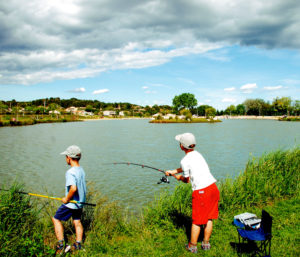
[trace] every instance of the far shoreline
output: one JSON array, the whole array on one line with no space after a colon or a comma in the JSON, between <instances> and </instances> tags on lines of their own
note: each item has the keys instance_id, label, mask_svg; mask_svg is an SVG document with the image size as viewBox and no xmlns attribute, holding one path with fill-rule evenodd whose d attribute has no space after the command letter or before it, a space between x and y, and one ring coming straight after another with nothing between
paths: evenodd
<instances>
[{"instance_id":1,"label":"far shoreline","mask_svg":"<svg viewBox=\"0 0 300 257\"><path fill-rule=\"evenodd\" d=\"M94 118L90 118L80 117L80 118L73 120L59 120L41 121L26 123L15 121L12 124L9 120L6 124L0 120L1 124L0 123L0 128L3 127L8 127L25 126L41 124L52 123L72 122L85 121L96 121L129 120L156 120L151 117L108 117ZM262 120L287 121L291 122L289 118L293 118L297 119L294 121L299 121L300 117L298 116L287 116L287 118L283 116L263 116L247 115L243 116L241 115L237 116L224 115L220 116L217 116L214 118L219 120L219 122L223 120ZM166 124L169 122L157 122L157 124ZM199 115L199 118L206 118L204 117L200 117ZM188 123L194 123L192 122L185 122ZM185 123L183 122L177 122L180 123ZM197 123L202 123L200 122L194 122ZM213 123L211 122L206 122L209 123Z\"/></svg>"}]
</instances>

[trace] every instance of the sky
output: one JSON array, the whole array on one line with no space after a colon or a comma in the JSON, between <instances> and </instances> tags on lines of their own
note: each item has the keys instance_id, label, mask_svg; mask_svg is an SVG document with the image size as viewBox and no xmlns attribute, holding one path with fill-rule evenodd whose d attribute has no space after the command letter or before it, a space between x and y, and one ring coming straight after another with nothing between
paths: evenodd
<instances>
[{"instance_id":1,"label":"sky","mask_svg":"<svg viewBox=\"0 0 300 257\"><path fill-rule=\"evenodd\" d=\"M286 96L296 100L300 100L300 1L296 0L151 0L33 0L29 1L11 0L0 2L0 100L28 101L51 97L89 99L107 102L128 102L140 105L171 105L174 96L184 93L191 93L195 95L199 105L206 104L221 110L232 104L237 105L248 99L260 98L272 102L273 98Z\"/></svg>"}]
</instances>

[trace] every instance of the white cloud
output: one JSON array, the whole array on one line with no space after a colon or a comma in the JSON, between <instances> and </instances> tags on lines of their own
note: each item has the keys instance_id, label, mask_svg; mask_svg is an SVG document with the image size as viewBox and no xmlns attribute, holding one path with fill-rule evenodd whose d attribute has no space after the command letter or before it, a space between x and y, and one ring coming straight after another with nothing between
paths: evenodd
<instances>
[{"instance_id":1,"label":"white cloud","mask_svg":"<svg viewBox=\"0 0 300 257\"><path fill-rule=\"evenodd\" d=\"M274 90L278 90L283 88L283 86L279 85L278 86L274 86L273 87L271 86L267 86L263 88L266 90L273 91Z\"/></svg>"},{"instance_id":2,"label":"white cloud","mask_svg":"<svg viewBox=\"0 0 300 257\"><path fill-rule=\"evenodd\" d=\"M276 0L268 1L254 0L250 1L230 0L198 0L184 1L180 0L166 1L153 0L139 1L126 1L122 0L106 1L90 0L88 5L85 1L69 0L62 1L58 0L45 1L35 0L27 1L15 0L13 1L0 1L0 32L0 84L34 84L56 80L93 77L104 71L123 69L137 69L156 66L169 62L174 58L190 55L200 55L217 60L227 60L227 52L222 51L223 47L232 45L251 46L270 49L300 49L300 37L295 37L299 31L300 17L300 5L294 0ZM221 51L211 51L216 49Z\"/></svg>"},{"instance_id":3,"label":"white cloud","mask_svg":"<svg viewBox=\"0 0 300 257\"><path fill-rule=\"evenodd\" d=\"M68 91L70 92L77 93L83 93L87 90L86 89L82 87L80 88L76 88L72 90Z\"/></svg>"},{"instance_id":4,"label":"white cloud","mask_svg":"<svg viewBox=\"0 0 300 257\"><path fill-rule=\"evenodd\" d=\"M223 98L222 101L224 103L235 103L237 100L233 98Z\"/></svg>"},{"instance_id":5,"label":"white cloud","mask_svg":"<svg viewBox=\"0 0 300 257\"><path fill-rule=\"evenodd\" d=\"M252 93L254 89L258 88L256 84L257 83L248 83L250 84L246 84L240 87L240 89L241 89L243 93Z\"/></svg>"},{"instance_id":6,"label":"white cloud","mask_svg":"<svg viewBox=\"0 0 300 257\"><path fill-rule=\"evenodd\" d=\"M100 90L96 90L91 94L95 94L93 95L98 94L102 94L110 91L108 90L110 89L98 89Z\"/></svg>"},{"instance_id":7,"label":"white cloud","mask_svg":"<svg viewBox=\"0 0 300 257\"><path fill-rule=\"evenodd\" d=\"M142 89L148 89L148 86L143 86Z\"/></svg>"},{"instance_id":8,"label":"white cloud","mask_svg":"<svg viewBox=\"0 0 300 257\"><path fill-rule=\"evenodd\" d=\"M230 92L231 91L235 91L235 87L231 87L229 88L225 88L224 91L229 91Z\"/></svg>"}]
</instances>

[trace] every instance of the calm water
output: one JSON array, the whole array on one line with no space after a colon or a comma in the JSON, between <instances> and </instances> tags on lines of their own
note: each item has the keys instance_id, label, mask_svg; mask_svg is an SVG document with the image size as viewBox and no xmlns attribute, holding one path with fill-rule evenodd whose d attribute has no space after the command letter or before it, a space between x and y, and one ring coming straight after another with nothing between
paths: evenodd
<instances>
[{"instance_id":1,"label":"calm water","mask_svg":"<svg viewBox=\"0 0 300 257\"><path fill-rule=\"evenodd\" d=\"M56 196L63 196L65 179L64 175L67 168L64 157L58 154L71 144L79 145L82 149L83 153L81 164L85 169L88 181L94 182L95 188L113 200L120 200L124 205L136 210L152 200L161 189L166 187L172 190L178 182L171 178L171 184L156 185L162 174L155 171L134 166L105 164L120 161L141 163L163 169L173 169L178 167L183 154L174 138L178 133L191 132L195 134L197 141L197 150L201 152L206 159L214 176L219 179L229 176L235 176L243 170L250 156L259 156L265 152L280 149L287 149L300 144L300 123L282 122L267 120L225 120L221 123L213 124L149 124L147 120L110 120L106 121L97 121L70 123L44 124L21 127L10 127L0 128L0 186L8 186L15 180L23 182L26 190L38 193L46 193Z\"/></svg>"}]
</instances>

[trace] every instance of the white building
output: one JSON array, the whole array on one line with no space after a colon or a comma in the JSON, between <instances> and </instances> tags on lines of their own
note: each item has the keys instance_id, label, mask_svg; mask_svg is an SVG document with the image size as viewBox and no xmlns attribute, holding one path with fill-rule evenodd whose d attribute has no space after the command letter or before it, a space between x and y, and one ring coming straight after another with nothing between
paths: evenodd
<instances>
[{"instance_id":1,"label":"white building","mask_svg":"<svg viewBox=\"0 0 300 257\"><path fill-rule=\"evenodd\" d=\"M59 111L55 110L53 111L49 111L49 114L56 114L60 115L61 113Z\"/></svg>"},{"instance_id":2,"label":"white building","mask_svg":"<svg viewBox=\"0 0 300 257\"><path fill-rule=\"evenodd\" d=\"M171 117L171 119L175 119L176 117L176 115L174 114L167 114L163 116L163 119L169 120Z\"/></svg>"},{"instance_id":3,"label":"white building","mask_svg":"<svg viewBox=\"0 0 300 257\"><path fill-rule=\"evenodd\" d=\"M116 115L116 112L111 110L105 110L107 111L103 111L103 116L111 116Z\"/></svg>"},{"instance_id":4,"label":"white building","mask_svg":"<svg viewBox=\"0 0 300 257\"><path fill-rule=\"evenodd\" d=\"M80 110L82 111L78 111L77 114L80 116L92 116L95 114L92 112L88 112L84 110Z\"/></svg>"},{"instance_id":5,"label":"white building","mask_svg":"<svg viewBox=\"0 0 300 257\"><path fill-rule=\"evenodd\" d=\"M76 113L78 109L78 108L72 106L72 107L67 108L65 111L73 114L77 114Z\"/></svg>"}]
</instances>

